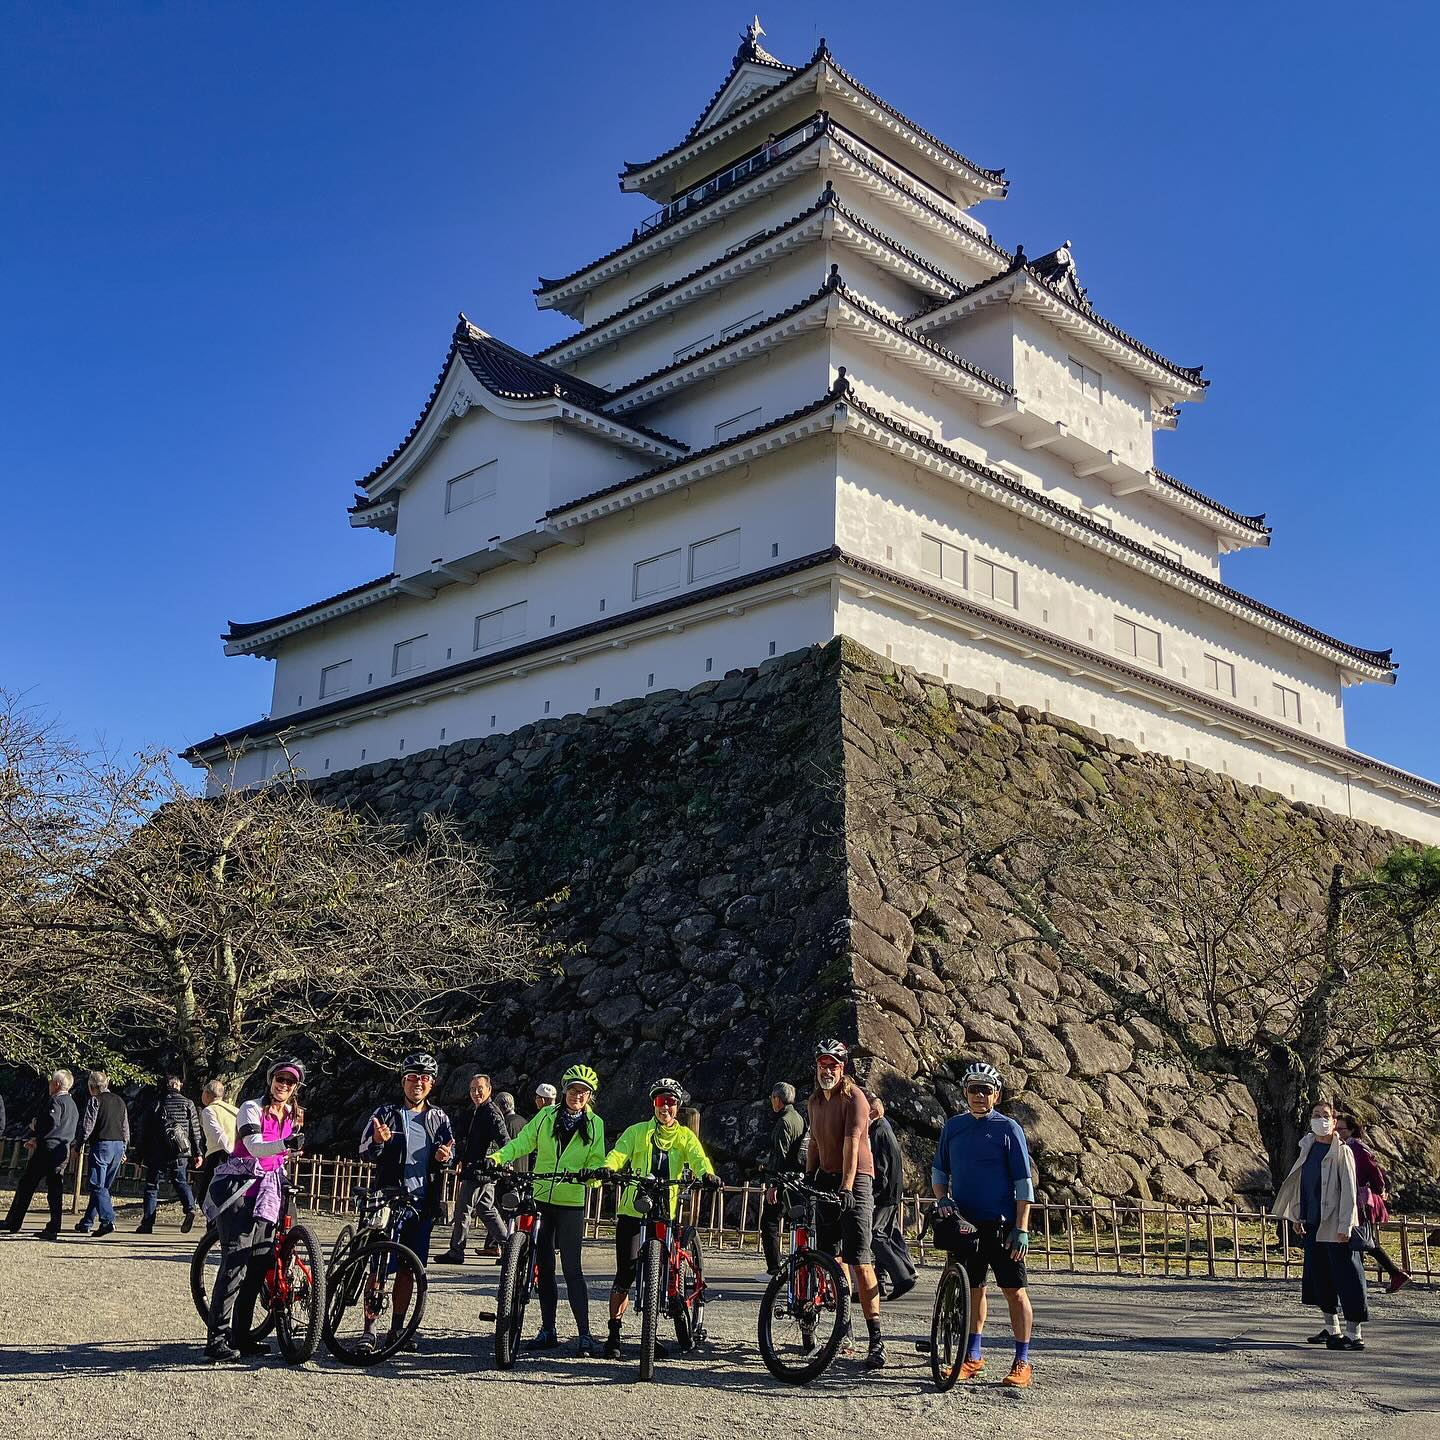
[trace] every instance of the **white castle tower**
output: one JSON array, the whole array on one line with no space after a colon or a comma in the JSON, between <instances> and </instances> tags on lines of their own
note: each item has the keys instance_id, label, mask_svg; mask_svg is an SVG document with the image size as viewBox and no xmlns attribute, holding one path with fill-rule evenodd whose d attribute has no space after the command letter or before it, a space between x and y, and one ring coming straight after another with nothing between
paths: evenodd
<instances>
[{"instance_id":1,"label":"white castle tower","mask_svg":"<svg viewBox=\"0 0 1440 1440\"><path fill-rule=\"evenodd\" d=\"M1073 718L1136 744L1425 839L1440 840L1440 787L1347 748L1341 697L1348 684L1394 682L1392 655L1339 640L1223 584L1221 556L1270 541L1264 517L1243 515L1155 467L1154 436L1206 392L1199 370L1169 360L1097 312L1068 243L1034 257L997 245L976 213L1006 196L1004 175L968 160L870 91L821 45L805 65L785 65L761 47L758 22L750 27L720 87L681 142L622 172L621 185L659 205L619 246L536 289L537 303L573 319L575 334L531 357L461 317L431 396L402 443L362 480L349 520L395 537L390 573L283 615L229 626L225 651L275 660L270 716L195 745L187 754L222 783L254 783L291 757L313 777L709 679L841 635L936 677Z\"/></svg>"}]
</instances>

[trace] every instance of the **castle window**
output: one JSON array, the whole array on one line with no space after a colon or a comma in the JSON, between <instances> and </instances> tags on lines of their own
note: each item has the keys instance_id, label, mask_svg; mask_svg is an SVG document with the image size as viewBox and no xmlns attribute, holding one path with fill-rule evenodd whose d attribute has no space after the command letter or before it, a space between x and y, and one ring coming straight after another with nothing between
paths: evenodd
<instances>
[{"instance_id":1,"label":"castle window","mask_svg":"<svg viewBox=\"0 0 1440 1440\"><path fill-rule=\"evenodd\" d=\"M714 427L714 442L721 443L756 427L761 423L762 410L759 406L718 424Z\"/></svg>"},{"instance_id":2,"label":"castle window","mask_svg":"<svg viewBox=\"0 0 1440 1440\"><path fill-rule=\"evenodd\" d=\"M1114 616L1115 649L1121 653L1155 665L1161 664L1161 633L1119 616Z\"/></svg>"},{"instance_id":3,"label":"castle window","mask_svg":"<svg viewBox=\"0 0 1440 1440\"><path fill-rule=\"evenodd\" d=\"M740 563L739 529L735 529L691 545L689 561L689 579L694 581L737 569Z\"/></svg>"},{"instance_id":4,"label":"castle window","mask_svg":"<svg viewBox=\"0 0 1440 1440\"><path fill-rule=\"evenodd\" d=\"M1232 698L1236 695L1236 680L1234 666L1230 663L1207 654L1204 658L1206 683L1209 688Z\"/></svg>"},{"instance_id":5,"label":"castle window","mask_svg":"<svg viewBox=\"0 0 1440 1440\"><path fill-rule=\"evenodd\" d=\"M964 549L936 537L921 534L921 566L923 571L961 587L966 584L966 553Z\"/></svg>"},{"instance_id":6,"label":"castle window","mask_svg":"<svg viewBox=\"0 0 1440 1440\"><path fill-rule=\"evenodd\" d=\"M638 599L678 587L681 582L681 550L675 549L636 563L634 567L633 586L633 598Z\"/></svg>"},{"instance_id":7,"label":"castle window","mask_svg":"<svg viewBox=\"0 0 1440 1440\"><path fill-rule=\"evenodd\" d=\"M1275 683L1272 687L1274 714L1292 723L1299 724L1301 719L1299 695L1296 691Z\"/></svg>"},{"instance_id":8,"label":"castle window","mask_svg":"<svg viewBox=\"0 0 1440 1440\"><path fill-rule=\"evenodd\" d=\"M352 660L347 660L322 668L320 687L320 698L326 698L347 693L350 689Z\"/></svg>"},{"instance_id":9,"label":"castle window","mask_svg":"<svg viewBox=\"0 0 1440 1440\"><path fill-rule=\"evenodd\" d=\"M448 481L446 488L446 513L452 512L495 494L498 460L491 460Z\"/></svg>"},{"instance_id":10,"label":"castle window","mask_svg":"<svg viewBox=\"0 0 1440 1440\"><path fill-rule=\"evenodd\" d=\"M678 349L673 352L673 363L679 363L690 358L714 342L716 336L712 332Z\"/></svg>"},{"instance_id":11,"label":"castle window","mask_svg":"<svg viewBox=\"0 0 1440 1440\"><path fill-rule=\"evenodd\" d=\"M971 587L979 594L996 602L1013 608L1018 605L1018 579L1016 571L980 557L976 557L973 564Z\"/></svg>"},{"instance_id":12,"label":"castle window","mask_svg":"<svg viewBox=\"0 0 1440 1440\"><path fill-rule=\"evenodd\" d=\"M428 635L420 635L394 645L392 659L392 676L398 676L423 668L425 664L425 645Z\"/></svg>"},{"instance_id":13,"label":"castle window","mask_svg":"<svg viewBox=\"0 0 1440 1440\"><path fill-rule=\"evenodd\" d=\"M477 651L524 635L526 630L526 602L522 601L478 616L475 621L474 647Z\"/></svg>"},{"instance_id":14,"label":"castle window","mask_svg":"<svg viewBox=\"0 0 1440 1440\"><path fill-rule=\"evenodd\" d=\"M1103 387L1102 378L1099 372L1071 355L1067 360L1067 365L1072 382L1081 392L1084 398L1099 403L1103 403Z\"/></svg>"}]
</instances>

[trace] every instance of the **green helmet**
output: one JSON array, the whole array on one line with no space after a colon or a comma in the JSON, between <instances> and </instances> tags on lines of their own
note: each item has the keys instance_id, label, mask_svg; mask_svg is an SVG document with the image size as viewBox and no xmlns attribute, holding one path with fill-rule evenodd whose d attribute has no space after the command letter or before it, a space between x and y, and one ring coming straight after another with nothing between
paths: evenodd
<instances>
[{"instance_id":1,"label":"green helmet","mask_svg":"<svg viewBox=\"0 0 1440 1440\"><path fill-rule=\"evenodd\" d=\"M562 1076L561 1088L566 1089L572 1084L577 1083L584 1084L593 1093L598 1092L598 1076L595 1070L588 1065L576 1064L568 1068Z\"/></svg>"}]
</instances>

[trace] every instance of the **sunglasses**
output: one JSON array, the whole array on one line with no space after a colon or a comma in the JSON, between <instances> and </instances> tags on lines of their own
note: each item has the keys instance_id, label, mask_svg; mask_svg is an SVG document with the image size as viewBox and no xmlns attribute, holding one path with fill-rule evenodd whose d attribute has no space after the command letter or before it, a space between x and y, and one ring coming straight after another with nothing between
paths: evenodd
<instances>
[{"instance_id":1,"label":"sunglasses","mask_svg":"<svg viewBox=\"0 0 1440 1440\"><path fill-rule=\"evenodd\" d=\"M678 1108L678 1102L674 1097L661 1095L653 1098L653 1106L658 1109L663 1108L668 1108L673 1109Z\"/></svg>"},{"instance_id":2,"label":"sunglasses","mask_svg":"<svg viewBox=\"0 0 1440 1440\"><path fill-rule=\"evenodd\" d=\"M972 1095L990 1095L996 1093L995 1087L986 1085L970 1085L965 1087L966 1093Z\"/></svg>"},{"instance_id":3,"label":"sunglasses","mask_svg":"<svg viewBox=\"0 0 1440 1440\"><path fill-rule=\"evenodd\" d=\"M412 1072L407 1072L404 1077L405 1083L414 1082L418 1082L433 1083L434 1077L427 1074L420 1074Z\"/></svg>"},{"instance_id":4,"label":"sunglasses","mask_svg":"<svg viewBox=\"0 0 1440 1440\"><path fill-rule=\"evenodd\" d=\"M278 1085L289 1088L292 1088L298 1085L298 1079L292 1075L277 1075L272 1078L272 1085Z\"/></svg>"}]
</instances>

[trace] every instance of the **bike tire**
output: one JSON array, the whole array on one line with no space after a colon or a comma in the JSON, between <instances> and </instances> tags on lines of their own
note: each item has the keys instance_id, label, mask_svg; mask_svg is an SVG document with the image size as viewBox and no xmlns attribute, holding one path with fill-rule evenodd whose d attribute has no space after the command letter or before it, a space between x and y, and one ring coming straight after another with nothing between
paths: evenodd
<instances>
[{"instance_id":1,"label":"bike tire","mask_svg":"<svg viewBox=\"0 0 1440 1440\"><path fill-rule=\"evenodd\" d=\"M211 1226L201 1238L192 1257L190 1268L190 1285L192 1300L208 1334L210 1319L210 1301L215 1273L210 1257L218 1245L218 1232ZM257 1318L253 1319L246 1342L255 1343L267 1336L275 1323L275 1316L257 1305Z\"/></svg>"},{"instance_id":2,"label":"bike tire","mask_svg":"<svg viewBox=\"0 0 1440 1440\"><path fill-rule=\"evenodd\" d=\"M353 1225L347 1223L341 1229L332 1243L327 1262L327 1275L335 1271L338 1266L346 1257L346 1252L352 1247L355 1237L355 1230Z\"/></svg>"},{"instance_id":3,"label":"bike tire","mask_svg":"<svg viewBox=\"0 0 1440 1440\"><path fill-rule=\"evenodd\" d=\"M283 1278L289 1295L275 1303L274 1311L279 1348L285 1359L292 1364L302 1364L312 1358L320 1341L326 1310L326 1271L320 1243L313 1230L305 1225L294 1225L284 1236L277 1247L276 1270Z\"/></svg>"},{"instance_id":4,"label":"bike tire","mask_svg":"<svg viewBox=\"0 0 1440 1440\"><path fill-rule=\"evenodd\" d=\"M657 1336L661 1306L661 1283L663 1268L663 1253L660 1241L652 1236L645 1242L641 1257L641 1312L639 1378L643 1381L649 1381L654 1377Z\"/></svg>"},{"instance_id":5,"label":"bike tire","mask_svg":"<svg viewBox=\"0 0 1440 1440\"><path fill-rule=\"evenodd\" d=\"M702 1249L699 1236L694 1227L687 1227L682 1234L680 1245L688 1258L682 1257L679 1262L679 1284L680 1294L675 1303L674 1324L677 1342L681 1353L687 1353L707 1337L704 1322L705 1290ZM692 1307L685 1299L693 1290L697 1294Z\"/></svg>"},{"instance_id":6,"label":"bike tire","mask_svg":"<svg viewBox=\"0 0 1440 1440\"><path fill-rule=\"evenodd\" d=\"M532 1240L527 1232L517 1231L507 1238L501 1260L501 1273L495 1313L495 1358L497 1369L508 1370L513 1368L519 1351L528 1296L527 1273L532 1262Z\"/></svg>"},{"instance_id":7,"label":"bike tire","mask_svg":"<svg viewBox=\"0 0 1440 1440\"><path fill-rule=\"evenodd\" d=\"M354 1253L331 1280L322 1333L326 1347L338 1362L357 1367L370 1367L390 1358L409 1342L423 1318L428 1284L424 1265L410 1248L393 1241L379 1240ZM387 1329L371 1348L338 1332L348 1310L368 1301L380 1300L378 1315L389 1306L395 1280L402 1270L410 1274L412 1282L411 1300L405 1323L398 1332ZM393 1274L389 1272L392 1261L396 1267Z\"/></svg>"},{"instance_id":8,"label":"bike tire","mask_svg":"<svg viewBox=\"0 0 1440 1440\"><path fill-rule=\"evenodd\" d=\"M968 1277L962 1267L952 1262L943 1270L936 1292L932 1314L930 1366L933 1379L938 1390L943 1393L952 1388L957 1381L965 1356L970 1327L971 1299Z\"/></svg>"},{"instance_id":9,"label":"bike tire","mask_svg":"<svg viewBox=\"0 0 1440 1440\"><path fill-rule=\"evenodd\" d=\"M819 1376L836 1357L849 1324L850 1300L847 1283L835 1259L822 1252L807 1250L794 1253L770 1281L761 1300L757 1339L765 1365L775 1378L789 1384L806 1384ZM820 1343L808 1351L809 1358L802 1363L778 1344L774 1323L778 1312L795 1321L799 1328ZM830 1332L822 1338L817 1334L824 1320L824 1310L807 1303L793 1308L790 1300L792 1276L796 1294L809 1295L821 1294L823 1281L835 1298Z\"/></svg>"}]
</instances>

